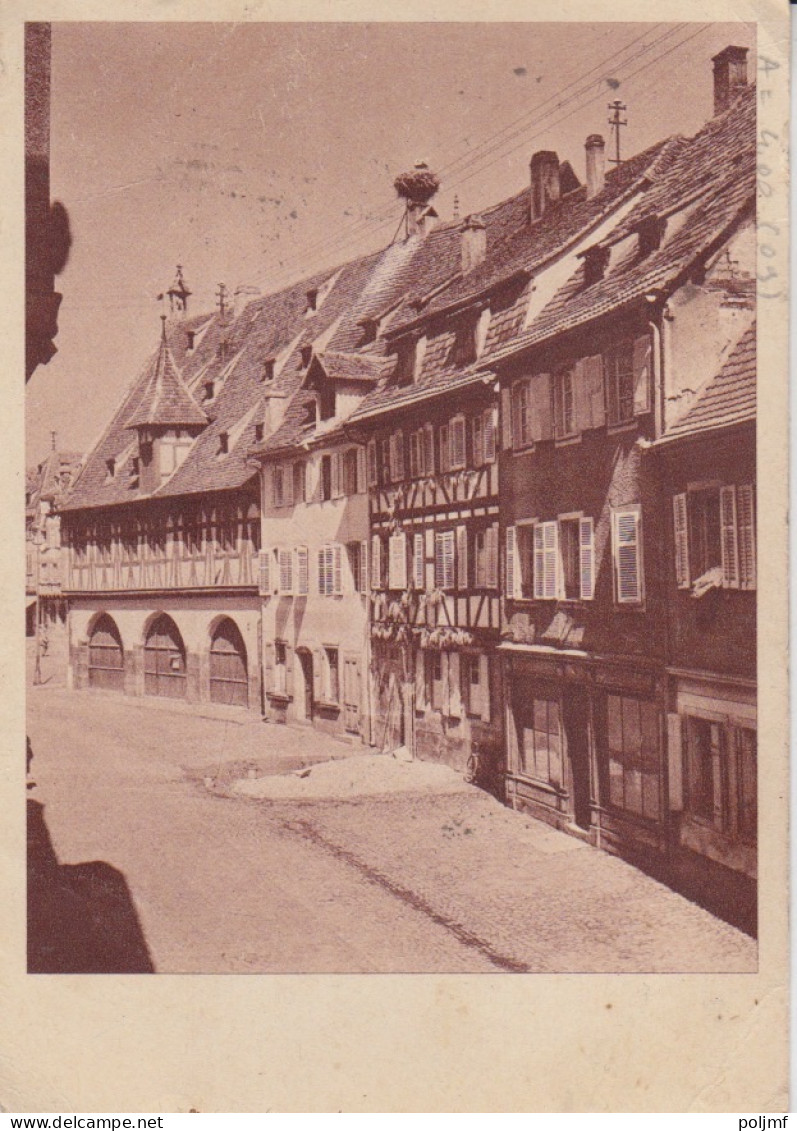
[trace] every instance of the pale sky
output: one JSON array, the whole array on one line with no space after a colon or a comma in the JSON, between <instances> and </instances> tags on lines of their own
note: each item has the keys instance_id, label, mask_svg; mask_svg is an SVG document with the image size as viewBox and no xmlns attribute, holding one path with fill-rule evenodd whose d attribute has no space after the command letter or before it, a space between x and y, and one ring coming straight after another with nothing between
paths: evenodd
<instances>
[{"instance_id":1,"label":"pale sky","mask_svg":"<svg viewBox=\"0 0 797 1131\"><path fill-rule=\"evenodd\" d=\"M160 308L155 296L170 285L179 261L191 291L190 312L212 309L217 284L254 284L265 291L390 242L402 215L391 184L395 175L423 158L443 181L435 204L443 219L451 219L455 193L464 217L524 188L533 151L552 148L584 179L584 139L597 131L610 141L607 102L620 97L627 107L620 143L625 157L672 133L692 134L712 115L712 56L730 43L754 48L753 24L557 24L416 23L126 24L105 22L53 24L51 191L69 210L74 241L69 263L56 284L63 294L56 358L35 372L27 388L27 464L46 455L54 429L61 449L84 450L95 441L126 388L158 342Z\"/></svg>"}]
</instances>

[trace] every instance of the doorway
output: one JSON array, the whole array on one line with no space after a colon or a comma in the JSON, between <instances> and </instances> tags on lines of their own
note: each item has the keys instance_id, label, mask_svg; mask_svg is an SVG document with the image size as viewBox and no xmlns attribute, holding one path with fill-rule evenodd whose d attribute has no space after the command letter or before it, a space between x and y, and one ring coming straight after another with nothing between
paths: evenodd
<instances>
[{"instance_id":1,"label":"doorway","mask_svg":"<svg viewBox=\"0 0 797 1131\"><path fill-rule=\"evenodd\" d=\"M301 666L304 689L303 704L304 715L303 716L306 721L312 721L313 717L313 685L314 677L312 653L306 649L301 649L297 651Z\"/></svg>"},{"instance_id":2,"label":"doorway","mask_svg":"<svg viewBox=\"0 0 797 1131\"><path fill-rule=\"evenodd\" d=\"M589 722L589 697L585 688L567 688L563 698L563 722L566 740L572 812L572 819L577 826L585 830L589 829L591 816L590 795Z\"/></svg>"}]
</instances>

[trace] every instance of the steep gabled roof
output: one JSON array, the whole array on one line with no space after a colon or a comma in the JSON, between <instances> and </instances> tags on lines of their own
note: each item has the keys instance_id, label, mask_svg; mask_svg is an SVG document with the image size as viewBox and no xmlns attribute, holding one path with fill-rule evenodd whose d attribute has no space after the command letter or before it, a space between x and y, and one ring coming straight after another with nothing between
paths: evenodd
<instances>
[{"instance_id":1,"label":"steep gabled roof","mask_svg":"<svg viewBox=\"0 0 797 1131\"><path fill-rule=\"evenodd\" d=\"M148 426L205 426L208 421L207 416L195 401L180 376L166 338L166 320L164 316L161 341L151 375L144 388L141 399L128 422L127 427L133 429Z\"/></svg>"},{"instance_id":2,"label":"steep gabled roof","mask_svg":"<svg viewBox=\"0 0 797 1131\"><path fill-rule=\"evenodd\" d=\"M713 377L684 417L672 426L657 444L665 444L669 441L688 437L721 427L727 427L756 420L756 325L754 321L741 338L717 374Z\"/></svg>"}]
</instances>

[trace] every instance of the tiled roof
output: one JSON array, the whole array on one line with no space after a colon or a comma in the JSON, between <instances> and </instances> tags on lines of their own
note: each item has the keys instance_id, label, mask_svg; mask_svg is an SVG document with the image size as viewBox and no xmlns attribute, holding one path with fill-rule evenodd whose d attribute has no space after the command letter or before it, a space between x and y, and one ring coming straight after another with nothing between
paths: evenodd
<instances>
[{"instance_id":1,"label":"tiled roof","mask_svg":"<svg viewBox=\"0 0 797 1131\"><path fill-rule=\"evenodd\" d=\"M328 377L333 380L374 382L379 379L387 366L393 367L391 360L372 354L358 354L324 350L315 355Z\"/></svg>"},{"instance_id":2,"label":"tiled roof","mask_svg":"<svg viewBox=\"0 0 797 1131\"><path fill-rule=\"evenodd\" d=\"M52 451L37 467L26 470L26 494L30 492L30 498L26 508L29 514L38 510L39 502L43 499L53 500L57 508L62 497L66 492L79 466L81 457L79 453Z\"/></svg>"},{"instance_id":3,"label":"tiled roof","mask_svg":"<svg viewBox=\"0 0 797 1131\"><path fill-rule=\"evenodd\" d=\"M708 254L755 204L755 89L751 86L740 95L733 107L709 123L689 143L679 143L650 178L650 185L636 206L617 229L625 238L633 233L643 219L651 215L669 216L685 202L690 202L683 221L668 239L666 232L659 248L642 257L633 239L629 249L615 239L615 231L602 244L615 246L613 261L602 279L587 286L583 263L534 320L529 329L485 358L487 366L559 333L576 328L654 292L669 293L703 256Z\"/></svg>"},{"instance_id":4,"label":"tiled roof","mask_svg":"<svg viewBox=\"0 0 797 1131\"><path fill-rule=\"evenodd\" d=\"M688 436L717 428L755 420L756 412L756 325L754 321L740 339L720 370L708 384L685 416L669 429L659 443Z\"/></svg>"},{"instance_id":5,"label":"tiled roof","mask_svg":"<svg viewBox=\"0 0 797 1131\"><path fill-rule=\"evenodd\" d=\"M162 338L150 378L146 384L141 399L126 426L132 429L147 425L174 426L204 426L207 422L207 416L195 401L184 384L175 364L174 358L167 342L164 317Z\"/></svg>"}]
</instances>

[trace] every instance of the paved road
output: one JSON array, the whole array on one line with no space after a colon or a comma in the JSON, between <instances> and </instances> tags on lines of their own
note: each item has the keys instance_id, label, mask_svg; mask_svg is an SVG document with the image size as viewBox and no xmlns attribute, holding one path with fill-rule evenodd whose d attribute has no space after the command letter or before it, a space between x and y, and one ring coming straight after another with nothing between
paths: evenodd
<instances>
[{"instance_id":1,"label":"paved road","mask_svg":"<svg viewBox=\"0 0 797 1131\"><path fill-rule=\"evenodd\" d=\"M142 938L152 967L158 972L461 972L611 970L752 970L756 962L755 942L615 858L505 808L476 789L429 796L410 794L307 804L255 802L214 795L202 783L252 769L283 768L351 751L308 730L269 726L231 709L226 718L201 718L185 708L46 687L30 690L29 733L33 745L35 790L64 879L86 897L89 919L100 924L116 898L114 924L134 924L126 960L134 965ZM65 868L101 860L111 868Z\"/></svg>"}]
</instances>

